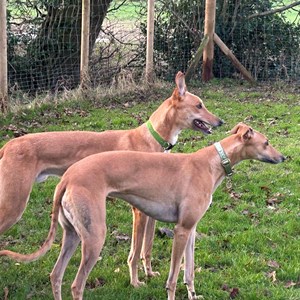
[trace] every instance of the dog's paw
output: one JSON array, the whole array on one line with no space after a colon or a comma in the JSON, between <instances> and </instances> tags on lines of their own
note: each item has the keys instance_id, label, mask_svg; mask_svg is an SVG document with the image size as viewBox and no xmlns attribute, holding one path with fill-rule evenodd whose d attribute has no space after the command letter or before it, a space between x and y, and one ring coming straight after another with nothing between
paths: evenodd
<instances>
[{"instance_id":1,"label":"dog's paw","mask_svg":"<svg viewBox=\"0 0 300 300\"><path fill-rule=\"evenodd\" d=\"M198 295L194 294L194 295L189 297L189 300L194 300L199 299L204 300L204 297L202 295Z\"/></svg>"},{"instance_id":2,"label":"dog's paw","mask_svg":"<svg viewBox=\"0 0 300 300\"><path fill-rule=\"evenodd\" d=\"M155 272L151 271L152 272L147 272L146 276L147 275L149 277L153 277L160 276L160 273L159 272Z\"/></svg>"},{"instance_id":3,"label":"dog's paw","mask_svg":"<svg viewBox=\"0 0 300 300\"><path fill-rule=\"evenodd\" d=\"M136 280L138 281L132 282L131 283L131 284L134 288L138 288L146 285L146 283L142 281Z\"/></svg>"},{"instance_id":4,"label":"dog's paw","mask_svg":"<svg viewBox=\"0 0 300 300\"><path fill-rule=\"evenodd\" d=\"M188 292L188 299L191 300L202 299L202 300L205 298L201 295L196 295L196 293L194 292Z\"/></svg>"}]
</instances>

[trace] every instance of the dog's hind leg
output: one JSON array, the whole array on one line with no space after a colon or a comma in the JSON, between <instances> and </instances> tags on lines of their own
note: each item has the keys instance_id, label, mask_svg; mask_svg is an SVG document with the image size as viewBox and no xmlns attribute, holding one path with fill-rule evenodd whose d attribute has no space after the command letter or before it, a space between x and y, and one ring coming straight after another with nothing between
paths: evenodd
<instances>
[{"instance_id":1,"label":"dog's hind leg","mask_svg":"<svg viewBox=\"0 0 300 300\"><path fill-rule=\"evenodd\" d=\"M62 246L60 254L58 259L50 275L50 276L54 298L56 300L61 300L61 286L64 273L67 266L70 260L80 241L80 239L75 230L73 226L66 220L60 222L63 228L63 233Z\"/></svg>"},{"instance_id":2,"label":"dog's hind leg","mask_svg":"<svg viewBox=\"0 0 300 300\"><path fill-rule=\"evenodd\" d=\"M98 259L104 243L106 234L106 194L105 192L100 195L95 196L88 189L77 187L72 187L72 196L66 205L64 205L64 211L68 210L69 214L68 219L72 224L81 240L82 244L81 251L81 262L75 279L71 287L72 291L73 299L80 300L82 299L84 289L88 276Z\"/></svg>"},{"instance_id":3,"label":"dog's hind leg","mask_svg":"<svg viewBox=\"0 0 300 300\"><path fill-rule=\"evenodd\" d=\"M82 257L80 266L75 279L72 285L72 294L74 300L82 300L84 288L89 274L96 263L98 259L104 243L105 239L106 231L106 227L104 223L102 226L97 225L97 230L94 230L93 234L83 238L82 247Z\"/></svg>"}]
</instances>

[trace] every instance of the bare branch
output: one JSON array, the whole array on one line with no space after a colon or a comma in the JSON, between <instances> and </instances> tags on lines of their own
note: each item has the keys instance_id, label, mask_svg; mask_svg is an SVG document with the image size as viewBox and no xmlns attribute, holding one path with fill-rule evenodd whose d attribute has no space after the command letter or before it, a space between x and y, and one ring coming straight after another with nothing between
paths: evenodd
<instances>
[{"instance_id":1,"label":"bare branch","mask_svg":"<svg viewBox=\"0 0 300 300\"><path fill-rule=\"evenodd\" d=\"M173 9L169 7L169 9L174 16L179 20L190 33L194 36L198 36L199 34L199 33L195 31L191 28L190 27L178 13L177 15L177 12ZM163 1L160 2L165 5L165 2Z\"/></svg>"},{"instance_id":2,"label":"bare branch","mask_svg":"<svg viewBox=\"0 0 300 300\"><path fill-rule=\"evenodd\" d=\"M123 0L123 2L119 3L121 4L116 5L112 8L107 11L107 13L109 13L113 11L116 11L121 7L127 2L127 0Z\"/></svg>"},{"instance_id":3,"label":"bare branch","mask_svg":"<svg viewBox=\"0 0 300 300\"><path fill-rule=\"evenodd\" d=\"M277 13L282 12L289 9L294 7L298 5L300 5L300 1L297 1L282 7L267 11L260 13L253 14L247 17L248 20L253 18L258 17L265 16Z\"/></svg>"}]
</instances>

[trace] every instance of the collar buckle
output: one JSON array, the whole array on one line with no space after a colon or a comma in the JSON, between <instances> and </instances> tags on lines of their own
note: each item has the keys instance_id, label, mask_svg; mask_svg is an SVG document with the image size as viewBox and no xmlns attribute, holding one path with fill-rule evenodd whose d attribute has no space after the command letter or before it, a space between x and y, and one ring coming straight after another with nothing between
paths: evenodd
<instances>
[{"instance_id":1,"label":"collar buckle","mask_svg":"<svg viewBox=\"0 0 300 300\"><path fill-rule=\"evenodd\" d=\"M170 143L168 143L167 147L164 147L165 152L166 151L170 150L175 146Z\"/></svg>"},{"instance_id":2,"label":"collar buckle","mask_svg":"<svg viewBox=\"0 0 300 300\"><path fill-rule=\"evenodd\" d=\"M222 160L222 164L226 172L227 176L232 176L233 174L233 172L231 166L231 162L229 158L225 158L227 159Z\"/></svg>"}]
</instances>

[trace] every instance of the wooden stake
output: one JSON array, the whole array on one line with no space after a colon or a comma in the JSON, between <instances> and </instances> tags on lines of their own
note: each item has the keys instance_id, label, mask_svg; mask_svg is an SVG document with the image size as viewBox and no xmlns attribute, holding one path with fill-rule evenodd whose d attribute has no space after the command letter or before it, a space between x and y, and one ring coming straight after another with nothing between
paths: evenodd
<instances>
[{"instance_id":1,"label":"wooden stake","mask_svg":"<svg viewBox=\"0 0 300 300\"><path fill-rule=\"evenodd\" d=\"M90 23L90 0L82 0L82 19L81 40L81 48L80 69L80 86L83 88L87 87L89 83L88 69L89 61L89 45Z\"/></svg>"},{"instance_id":2,"label":"wooden stake","mask_svg":"<svg viewBox=\"0 0 300 300\"><path fill-rule=\"evenodd\" d=\"M209 41L203 52L203 58L202 79L204 81L208 81L213 78L213 69L214 47L214 43L213 36L215 29L215 18L216 4L216 0L206 0L205 11L205 16L204 35L208 35L209 39Z\"/></svg>"},{"instance_id":3,"label":"wooden stake","mask_svg":"<svg viewBox=\"0 0 300 300\"><path fill-rule=\"evenodd\" d=\"M246 80L252 83L256 82L255 81L252 76L247 70L239 61L232 52L220 38L216 33L215 33L213 37L215 42L220 48L225 55L230 59L233 64L241 73Z\"/></svg>"},{"instance_id":4,"label":"wooden stake","mask_svg":"<svg viewBox=\"0 0 300 300\"><path fill-rule=\"evenodd\" d=\"M200 44L199 48L197 50L195 55L186 72L185 77L185 81L188 83L195 72L195 70L200 60L204 49L209 41L209 38L206 34Z\"/></svg>"},{"instance_id":5,"label":"wooden stake","mask_svg":"<svg viewBox=\"0 0 300 300\"><path fill-rule=\"evenodd\" d=\"M8 112L9 108L8 92L7 65L7 44L6 21L6 0L0 0L0 71L0 111L4 114Z\"/></svg>"},{"instance_id":6,"label":"wooden stake","mask_svg":"<svg viewBox=\"0 0 300 300\"><path fill-rule=\"evenodd\" d=\"M155 1L153 0L148 0L148 6L147 27L147 38L146 59L146 63L145 78L148 83L149 83L153 82L154 78L153 70L153 57L154 37L154 13Z\"/></svg>"}]
</instances>

